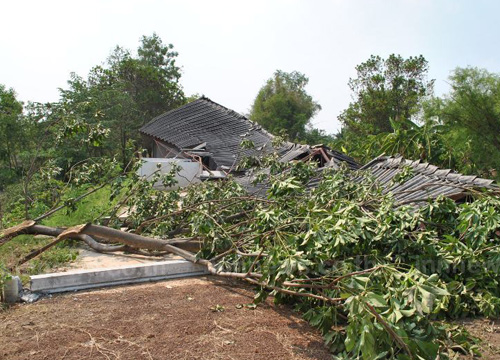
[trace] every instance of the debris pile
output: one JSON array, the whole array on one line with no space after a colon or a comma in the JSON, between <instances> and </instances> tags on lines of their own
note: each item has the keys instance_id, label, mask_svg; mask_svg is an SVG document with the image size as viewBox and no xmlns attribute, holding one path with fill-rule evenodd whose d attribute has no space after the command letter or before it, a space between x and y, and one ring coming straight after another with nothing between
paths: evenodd
<instances>
[{"instance_id":1,"label":"debris pile","mask_svg":"<svg viewBox=\"0 0 500 360\"><path fill-rule=\"evenodd\" d=\"M258 180L267 187L266 197L251 195L237 182L230 180L202 183L177 191L163 192L155 190L151 182L137 177L123 193L124 203L134 210L123 224L112 216L105 221L109 225L87 224L67 229L60 229L29 223L4 232L11 238L20 234L42 234L54 236L53 242L26 257L30 259L67 237L83 241L99 251L128 250L144 254L173 253L187 260L205 266L212 275L237 278L255 285L257 289L256 303L272 293L277 301L295 302L312 324L321 329L333 351L346 357L362 354L366 359L381 356L408 358L419 356L428 359L460 351L473 353L475 348L466 335L435 320L457 316L478 314L489 316L500 315L500 290L490 285L500 282L495 266L499 264L500 252L500 201L491 184L469 182L460 187L462 199L470 198L470 202L460 204L430 188L431 196L424 200L419 194L418 202L403 204L391 191L406 183L429 176L453 189L450 175L413 173L410 167L392 167L395 163L406 164L403 160L382 159L378 164L393 164L386 168L373 164L358 170L324 166L318 170L317 163L309 161L271 162ZM114 229L125 224L128 231ZM193 251L194 244L200 251ZM476 282L470 287L471 278Z\"/></svg>"}]
</instances>

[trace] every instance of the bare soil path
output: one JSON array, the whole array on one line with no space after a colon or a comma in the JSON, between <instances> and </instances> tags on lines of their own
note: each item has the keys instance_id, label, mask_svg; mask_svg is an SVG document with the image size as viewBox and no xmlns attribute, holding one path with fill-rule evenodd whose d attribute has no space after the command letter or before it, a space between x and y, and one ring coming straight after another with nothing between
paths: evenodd
<instances>
[{"instance_id":1,"label":"bare soil path","mask_svg":"<svg viewBox=\"0 0 500 360\"><path fill-rule=\"evenodd\" d=\"M253 310L245 305L252 303L254 292L249 288L242 288L240 283L208 277L165 281L151 284L118 287L109 289L65 294L43 299L35 304L15 306L0 314L0 359L210 359L331 359L320 335L288 307L275 306L269 301Z\"/></svg>"},{"instance_id":2,"label":"bare soil path","mask_svg":"<svg viewBox=\"0 0 500 360\"><path fill-rule=\"evenodd\" d=\"M459 325L463 326L474 336L478 337L482 341L479 345L482 355L481 360L496 360L500 359L500 320L494 320L483 318L478 318L476 319L468 319L457 322ZM463 358L472 358L470 357L463 356Z\"/></svg>"}]
</instances>

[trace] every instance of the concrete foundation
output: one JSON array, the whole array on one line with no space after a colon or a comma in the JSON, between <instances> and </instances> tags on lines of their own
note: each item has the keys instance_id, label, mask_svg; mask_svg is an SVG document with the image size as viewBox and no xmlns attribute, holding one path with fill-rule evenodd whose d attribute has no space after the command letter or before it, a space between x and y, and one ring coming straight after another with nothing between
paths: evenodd
<instances>
[{"instance_id":1,"label":"concrete foundation","mask_svg":"<svg viewBox=\"0 0 500 360\"><path fill-rule=\"evenodd\" d=\"M112 268L79 270L58 273L37 275L31 276L30 281L30 287L32 292L53 293L117 285L160 280L164 279L184 277L203 275L208 273L204 266L192 263L185 260L166 260L152 263L125 266Z\"/></svg>"}]
</instances>

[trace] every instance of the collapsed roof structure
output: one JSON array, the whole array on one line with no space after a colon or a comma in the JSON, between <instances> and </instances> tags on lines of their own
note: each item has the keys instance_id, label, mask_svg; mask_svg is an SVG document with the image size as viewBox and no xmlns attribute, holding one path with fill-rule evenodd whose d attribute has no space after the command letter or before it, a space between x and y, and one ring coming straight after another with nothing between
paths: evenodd
<instances>
[{"instance_id":1,"label":"collapsed roof structure","mask_svg":"<svg viewBox=\"0 0 500 360\"><path fill-rule=\"evenodd\" d=\"M329 147L322 145L316 145L314 146L298 144L291 144L282 155L279 160L284 163L296 160L306 161L313 160L317 162L319 167L329 166L338 169L343 164L352 170L360 169L360 165L352 158L342 153L329 148Z\"/></svg>"},{"instance_id":2,"label":"collapsed roof structure","mask_svg":"<svg viewBox=\"0 0 500 360\"><path fill-rule=\"evenodd\" d=\"M436 166L418 160L414 161L405 159L400 156L393 157L389 156L380 156L361 167L356 167L346 161L347 168L360 171L352 178L360 182L363 178L370 177L382 188L382 193L392 193L395 200L395 205L413 204L417 205L425 202L429 199L436 198L441 195L457 201L462 201L470 194L470 190L483 188L499 190L493 180L459 174L449 169L441 169ZM252 194L258 196L265 196L270 184L264 183L255 183L258 174L249 173L234 179L243 186ZM307 187L311 189L317 187L323 175L323 170L330 168L338 169L338 165L332 162L318 168L318 175L308 181ZM307 161L310 159L306 157L300 161ZM313 146L310 150L314 150ZM398 179L401 175L402 179Z\"/></svg>"},{"instance_id":3,"label":"collapsed roof structure","mask_svg":"<svg viewBox=\"0 0 500 360\"><path fill-rule=\"evenodd\" d=\"M152 155L156 158L192 158L202 162L205 167L210 170L233 170L242 158L250 156L260 156L276 151L281 157L282 161L287 161L306 158L314 158L323 166L329 162L338 166L343 162L347 162L352 169L360 167L353 159L339 152L320 146L314 147L286 142L275 149L272 144L274 136L244 116L205 97L201 98L178 108L165 113L153 119L139 130L142 135L148 139ZM242 148L241 143L244 139L252 142L254 147L250 149Z\"/></svg>"},{"instance_id":4,"label":"collapsed roof structure","mask_svg":"<svg viewBox=\"0 0 500 360\"><path fill-rule=\"evenodd\" d=\"M198 162L211 174L216 170L219 175L205 177L220 178L220 174L234 173L236 165L244 158L250 156L259 156L276 152L281 162L300 161L316 161L318 165L318 177L310 182L309 187L315 187L321 177L322 169L331 168L337 169L345 165L352 170L360 170L363 176L372 176L382 187L384 192L391 192L399 204L412 203L416 204L441 195L457 200L463 200L472 188L497 188L491 180L456 173L449 169L440 169L433 165L419 161L408 160L401 157L377 157L362 167L351 157L322 145L311 146L287 142L274 149L272 144L274 136L244 116L205 97L163 114L155 118L140 129L141 134L150 140L153 158L172 158L191 159ZM265 196L267 184L254 184L255 173L240 173L234 178L252 194ZM392 181L397 175L410 168L410 176L405 177L404 181ZM252 141L254 147L250 149L242 148L241 144L244 139Z\"/></svg>"},{"instance_id":5,"label":"collapsed roof structure","mask_svg":"<svg viewBox=\"0 0 500 360\"><path fill-rule=\"evenodd\" d=\"M435 198L441 195L445 196L457 201L463 200L470 192L470 189L487 188L499 190L493 180L480 178L472 175L464 175L454 172L449 169L441 169L436 166L418 160L414 161L408 160L400 156L396 157L382 156L374 159L361 168L367 171L384 188L383 193L392 193L397 204L416 203L423 202L430 198ZM405 181L391 181L397 176L407 169L410 169L410 175Z\"/></svg>"}]
</instances>

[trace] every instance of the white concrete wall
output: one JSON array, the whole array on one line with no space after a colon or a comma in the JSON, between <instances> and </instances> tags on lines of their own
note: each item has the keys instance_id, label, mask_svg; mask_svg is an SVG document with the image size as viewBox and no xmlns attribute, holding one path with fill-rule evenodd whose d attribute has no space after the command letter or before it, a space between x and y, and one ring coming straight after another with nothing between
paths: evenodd
<instances>
[{"instance_id":1,"label":"white concrete wall","mask_svg":"<svg viewBox=\"0 0 500 360\"><path fill-rule=\"evenodd\" d=\"M143 163L141 167L138 171L138 175L147 177L151 179L154 172L158 170L157 164L161 165L160 169L161 173L168 173L172 168L173 162L182 168L176 177L178 183L176 186L165 189L161 183L157 182L154 186L155 188L163 190L172 190L185 187L193 183L199 183L202 170L201 164L200 163L185 159L159 158L143 158Z\"/></svg>"}]
</instances>

